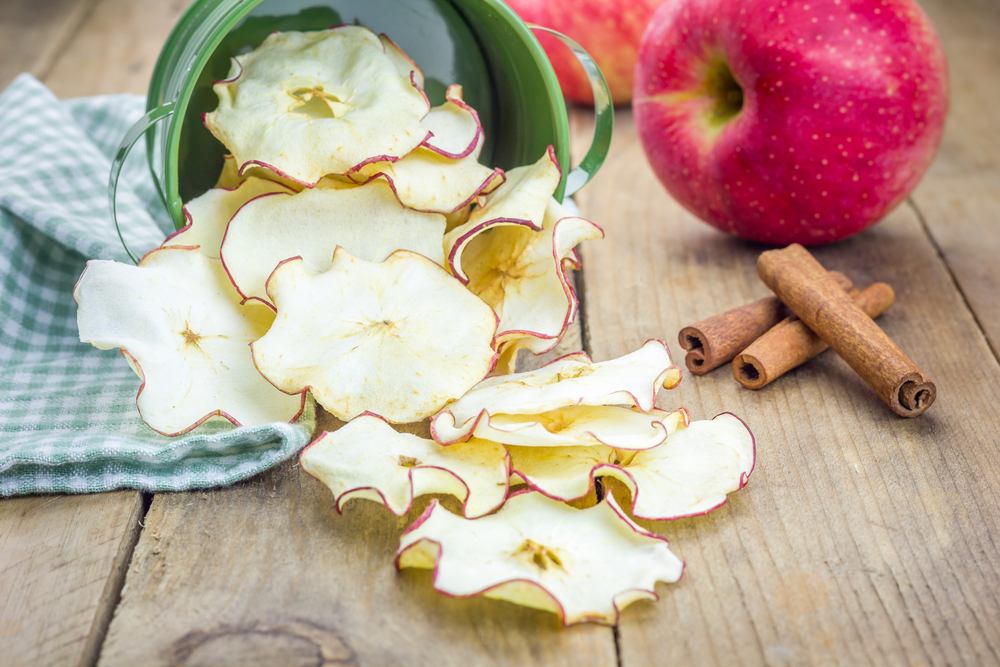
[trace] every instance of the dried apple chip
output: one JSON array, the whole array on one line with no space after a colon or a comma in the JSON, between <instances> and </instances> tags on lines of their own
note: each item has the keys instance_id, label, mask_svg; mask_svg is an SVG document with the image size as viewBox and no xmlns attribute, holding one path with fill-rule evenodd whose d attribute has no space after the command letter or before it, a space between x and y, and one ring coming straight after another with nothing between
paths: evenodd
<instances>
[{"instance_id":1,"label":"dried apple chip","mask_svg":"<svg viewBox=\"0 0 1000 667\"><path fill-rule=\"evenodd\" d=\"M226 227L233 216L245 203L261 195L275 193L291 194L289 189L278 183L254 177L250 177L240 182L233 189L215 188L188 202L183 208L188 224L165 240L161 246L199 246L200 252L214 259L219 259L221 246Z\"/></svg>"},{"instance_id":2,"label":"dried apple chip","mask_svg":"<svg viewBox=\"0 0 1000 667\"><path fill-rule=\"evenodd\" d=\"M385 179L402 205L413 210L435 213L452 214L467 206L479 196L494 190L504 182L504 172L500 168L493 169L480 165L473 156L456 159L445 157L421 146L396 162L379 162L366 165L350 176L361 184L377 179Z\"/></svg>"},{"instance_id":3,"label":"dried apple chip","mask_svg":"<svg viewBox=\"0 0 1000 667\"><path fill-rule=\"evenodd\" d=\"M256 178L281 184L287 191L298 192L304 189L302 184L279 175L267 168L260 166L249 166L241 172L234 156L225 154L223 168L217 181L215 188L235 189L246 180Z\"/></svg>"},{"instance_id":4,"label":"dried apple chip","mask_svg":"<svg viewBox=\"0 0 1000 667\"><path fill-rule=\"evenodd\" d=\"M445 225L445 216L409 210L401 206L385 181L374 181L358 188L332 179L323 179L321 186L292 195L274 194L256 198L241 208L228 225L222 245L222 260L232 280L243 297L271 303L266 294L265 284L272 271L281 261L293 257L302 257L311 272L322 272L330 267L335 249L340 246L355 257L378 263L398 249L410 250L424 255L436 263L443 260L441 240Z\"/></svg>"},{"instance_id":5,"label":"dried apple chip","mask_svg":"<svg viewBox=\"0 0 1000 667\"><path fill-rule=\"evenodd\" d=\"M746 485L755 463L754 437L745 424L735 416L723 413L713 420L695 421L686 426L680 421L664 443L654 448L635 452L602 446L568 447L555 452L533 447L510 447L513 469L529 486L552 498L567 501L585 497L593 487L595 477L613 477L624 483L632 493L632 517L653 520L668 520L706 513L725 503L728 494Z\"/></svg>"},{"instance_id":6,"label":"dried apple chip","mask_svg":"<svg viewBox=\"0 0 1000 667\"><path fill-rule=\"evenodd\" d=\"M214 188L236 189L245 179L239 173L239 166L236 162L235 158L230 154L225 154L223 166L216 184Z\"/></svg>"},{"instance_id":7,"label":"dried apple chip","mask_svg":"<svg viewBox=\"0 0 1000 667\"><path fill-rule=\"evenodd\" d=\"M444 238L444 247L450 270L463 282L469 282L459 259L466 245L487 225L507 224L528 226L536 230L541 229L548 205L561 179L561 171L551 146L536 164L516 168L507 172L505 182L485 198L483 205L473 210L467 222L449 232Z\"/></svg>"},{"instance_id":8,"label":"dried apple chip","mask_svg":"<svg viewBox=\"0 0 1000 667\"><path fill-rule=\"evenodd\" d=\"M434 589L452 597L484 596L557 613L565 626L586 621L616 625L621 609L640 599L658 599L654 589L656 581L676 582L682 574L683 564L668 548L666 540L646 530L627 517L610 494L596 506L581 511L534 492L522 492L511 496L497 513L470 521L449 513L435 499L421 517L402 535L396 561L397 568L412 567L434 569Z\"/></svg>"},{"instance_id":9,"label":"dried apple chip","mask_svg":"<svg viewBox=\"0 0 1000 667\"><path fill-rule=\"evenodd\" d=\"M219 108L205 115L205 125L234 155L242 173L256 164L310 187L328 173L344 174L367 162L398 159L420 145L429 134L420 122L430 109L427 99L412 77L401 76L392 57L387 55L382 41L367 28L348 25L321 31L271 33L255 51L235 57L229 77L213 86L219 98Z\"/></svg>"},{"instance_id":10,"label":"dried apple chip","mask_svg":"<svg viewBox=\"0 0 1000 667\"><path fill-rule=\"evenodd\" d=\"M423 121L423 125L433 134L421 144L428 149L445 157L459 159L474 155L473 159L478 160L482 145L483 131L477 111L463 101L462 94L462 86L456 84L448 87L446 94L446 101L443 105L432 108Z\"/></svg>"},{"instance_id":11,"label":"dried apple chip","mask_svg":"<svg viewBox=\"0 0 1000 667\"><path fill-rule=\"evenodd\" d=\"M448 445L471 437L479 421L494 415L534 415L569 406L633 405L646 414L653 409L658 392L663 386L673 387L680 371L673 365L666 344L659 339L650 339L640 349L617 359L594 363L584 353L575 353L556 360L537 370L487 378L433 417L430 431L437 442Z\"/></svg>"},{"instance_id":12,"label":"dried apple chip","mask_svg":"<svg viewBox=\"0 0 1000 667\"><path fill-rule=\"evenodd\" d=\"M471 213L474 204L478 204L482 197L477 197L474 201L461 208L446 215L446 232L463 224L467 221Z\"/></svg>"},{"instance_id":13,"label":"dried apple chip","mask_svg":"<svg viewBox=\"0 0 1000 667\"><path fill-rule=\"evenodd\" d=\"M338 247L328 272L312 276L298 258L282 262L267 281L267 292L279 315L265 337L251 345L258 370L280 390L295 394L311 387L318 403L345 422L368 410L396 423L419 421L440 409L448 401L462 395L488 373L496 358L492 345L497 319L492 310L434 263L421 255L401 249L379 264L361 260Z\"/></svg>"},{"instance_id":14,"label":"dried apple chip","mask_svg":"<svg viewBox=\"0 0 1000 667\"><path fill-rule=\"evenodd\" d=\"M472 518L490 513L503 504L508 491L509 457L503 445L477 439L451 447L444 447L428 439L396 431L378 415L362 414L335 432L325 432L305 449L300 456L302 468L325 484L333 492L338 512L350 498L366 498L383 504L399 517L410 511L414 497L434 493L453 495L463 502L464 516Z\"/></svg>"},{"instance_id":15,"label":"dried apple chip","mask_svg":"<svg viewBox=\"0 0 1000 667\"><path fill-rule=\"evenodd\" d=\"M190 247L167 247L148 253L137 267L110 261L90 261L73 294L79 306L78 321L81 340L101 349L120 348L142 381L136 401L142 419L155 431L170 436L183 434L214 416L222 416L238 426L295 420L304 407L305 392L290 396L272 387L255 369L248 344L264 335L272 323L275 314L261 304L240 305L240 299L218 261L207 257Z\"/></svg>"},{"instance_id":16,"label":"dried apple chip","mask_svg":"<svg viewBox=\"0 0 1000 667\"><path fill-rule=\"evenodd\" d=\"M616 406L569 406L539 414L525 415L487 414L477 421L473 436L504 444L530 448L569 447L600 445L621 450L645 450L661 445L673 431L688 418L686 410L671 412L654 409L648 414L637 410Z\"/></svg>"},{"instance_id":17,"label":"dried apple chip","mask_svg":"<svg viewBox=\"0 0 1000 667\"><path fill-rule=\"evenodd\" d=\"M603 230L592 222L571 215L553 199L549 199L541 230L530 226L502 221L487 222L470 231L467 240L460 242L461 251L449 257L452 274L468 276L468 288L492 307L500 318L497 338L500 345L517 340L517 347L529 349L537 355L552 350L575 318L578 308L578 301L563 260L572 256L574 248L583 241L603 238Z\"/></svg>"},{"instance_id":18,"label":"dried apple chip","mask_svg":"<svg viewBox=\"0 0 1000 667\"><path fill-rule=\"evenodd\" d=\"M395 65L399 74L404 77L409 78L412 76L414 83L422 89L425 87L425 77L421 68L392 40L386 34L380 34L379 38L383 44L384 48L386 54Z\"/></svg>"}]
</instances>

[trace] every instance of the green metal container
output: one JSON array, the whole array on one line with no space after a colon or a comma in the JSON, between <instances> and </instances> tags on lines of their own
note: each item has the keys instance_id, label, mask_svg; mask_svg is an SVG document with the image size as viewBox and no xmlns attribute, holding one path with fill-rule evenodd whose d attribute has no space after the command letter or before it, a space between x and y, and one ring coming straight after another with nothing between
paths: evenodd
<instances>
[{"instance_id":1,"label":"green metal container","mask_svg":"<svg viewBox=\"0 0 1000 667\"><path fill-rule=\"evenodd\" d=\"M556 195L559 200L581 188L596 172L606 156L612 134L613 110L606 83L592 59L575 42L555 33L573 50L591 77L596 101L597 129L591 149L575 170L569 172L569 127L564 102L554 71L531 29L501 0L195 0L173 29L158 59L149 88L146 114L123 138L112 169L109 186L111 209L115 217L115 192L121 167L132 145L145 134L148 162L164 203L178 229L184 225L183 203L212 187L221 171L225 147L205 129L201 116L218 106L211 84L227 76L231 57L255 49L271 31L324 29L336 25L357 23L387 34L419 64L427 77L426 91L433 105L443 103L446 86L456 82L463 86L465 100L478 110L487 136L481 163L506 169L535 162L551 144L565 173Z\"/></svg>"}]
</instances>

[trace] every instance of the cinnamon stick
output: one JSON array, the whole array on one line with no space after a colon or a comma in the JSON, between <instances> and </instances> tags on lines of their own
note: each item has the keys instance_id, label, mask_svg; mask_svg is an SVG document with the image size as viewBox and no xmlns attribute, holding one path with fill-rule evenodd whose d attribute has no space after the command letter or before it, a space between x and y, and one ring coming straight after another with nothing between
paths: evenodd
<instances>
[{"instance_id":1,"label":"cinnamon stick","mask_svg":"<svg viewBox=\"0 0 1000 667\"><path fill-rule=\"evenodd\" d=\"M753 343L733 360L732 366L735 379L745 387L756 390L765 386L787 372L795 368L828 349L828 345L799 319L793 316L782 321ZM853 290L849 292L857 305L871 318L878 317L894 304L895 293L889 285L880 282L871 285L862 291Z\"/></svg>"},{"instance_id":2,"label":"cinnamon stick","mask_svg":"<svg viewBox=\"0 0 1000 667\"><path fill-rule=\"evenodd\" d=\"M829 275L812 255L797 243L784 249L763 252L758 260L758 272L761 278L789 308L847 362L898 415L914 418L928 408L936 398L936 387L905 354Z\"/></svg>"},{"instance_id":3,"label":"cinnamon stick","mask_svg":"<svg viewBox=\"0 0 1000 667\"><path fill-rule=\"evenodd\" d=\"M776 296L769 296L698 322L680 330L678 337L680 346L688 352L685 359L688 368L694 375L702 375L730 361L762 335L792 314ZM845 289L850 289L852 285L850 279L838 272L830 272L835 281Z\"/></svg>"}]
</instances>

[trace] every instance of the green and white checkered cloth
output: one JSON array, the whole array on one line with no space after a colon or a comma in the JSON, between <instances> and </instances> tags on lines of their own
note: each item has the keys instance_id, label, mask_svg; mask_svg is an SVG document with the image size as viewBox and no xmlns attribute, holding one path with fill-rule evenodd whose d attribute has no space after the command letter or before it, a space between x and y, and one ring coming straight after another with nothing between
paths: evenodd
<instances>
[{"instance_id":1,"label":"green and white checkered cloth","mask_svg":"<svg viewBox=\"0 0 1000 667\"><path fill-rule=\"evenodd\" d=\"M140 419L134 402L141 382L115 350L103 351L79 342L73 289L89 258L129 261L108 214L107 183L112 157L126 131L144 113L145 99L131 94L60 101L38 81L26 74L18 77L0 96L0 412L0 496L56 492L96 492L128 487L152 491L179 490L226 485L253 475L297 453L307 442L316 421L312 402L298 423L236 428L213 420L184 437L167 438L154 433ZM157 246L171 229L144 159L144 151L136 150L126 163L119 188L118 209L125 239L134 252L143 253Z\"/></svg>"}]
</instances>

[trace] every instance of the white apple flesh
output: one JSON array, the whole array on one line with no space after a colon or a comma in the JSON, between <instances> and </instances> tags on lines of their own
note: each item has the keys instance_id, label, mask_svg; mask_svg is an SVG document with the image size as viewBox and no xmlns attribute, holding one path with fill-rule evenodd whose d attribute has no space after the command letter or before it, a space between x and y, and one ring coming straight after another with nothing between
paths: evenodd
<instances>
[{"instance_id":1,"label":"white apple flesh","mask_svg":"<svg viewBox=\"0 0 1000 667\"><path fill-rule=\"evenodd\" d=\"M650 163L661 182L680 203L710 225L744 238L775 244L818 244L846 238L876 223L914 188L932 160L941 136L947 108L947 73L942 47L926 15L912 0L675 0L660 6L644 35L637 64L633 102L636 124Z\"/></svg>"}]
</instances>

